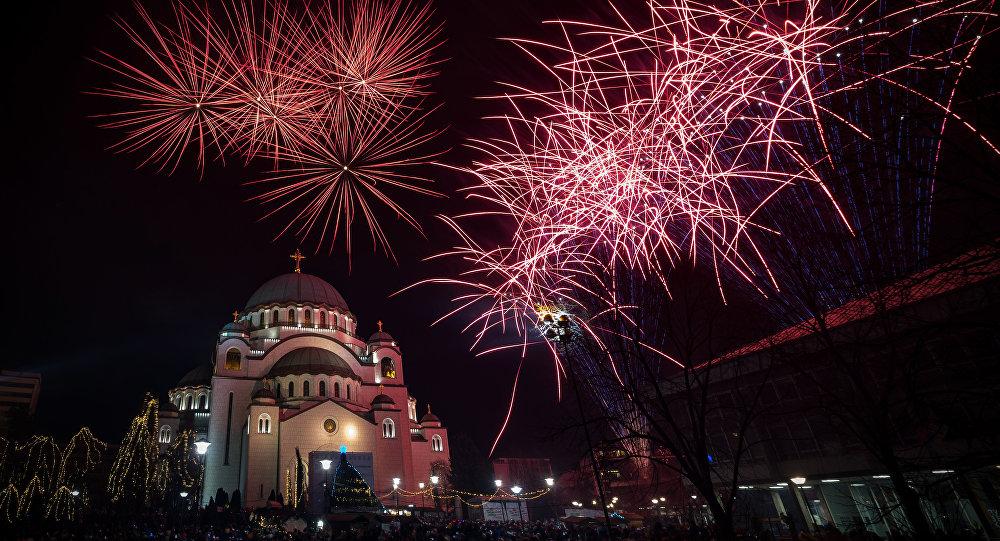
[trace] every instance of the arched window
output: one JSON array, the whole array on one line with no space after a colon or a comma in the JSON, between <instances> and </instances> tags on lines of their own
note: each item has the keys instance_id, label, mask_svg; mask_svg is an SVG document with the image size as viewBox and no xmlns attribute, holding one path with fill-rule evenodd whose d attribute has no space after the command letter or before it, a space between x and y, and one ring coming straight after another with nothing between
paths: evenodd
<instances>
[{"instance_id":1,"label":"arched window","mask_svg":"<svg viewBox=\"0 0 1000 541\"><path fill-rule=\"evenodd\" d=\"M258 325L258 314L254 313L251 317L251 321L252 327L257 327Z\"/></svg>"},{"instance_id":2,"label":"arched window","mask_svg":"<svg viewBox=\"0 0 1000 541\"><path fill-rule=\"evenodd\" d=\"M240 370L242 357L241 352L236 348L232 348L227 351L225 365L226 370Z\"/></svg>"},{"instance_id":3,"label":"arched window","mask_svg":"<svg viewBox=\"0 0 1000 541\"><path fill-rule=\"evenodd\" d=\"M306 309L304 313L304 321L306 325L311 325L312 319L312 313L310 309Z\"/></svg>"},{"instance_id":4,"label":"arched window","mask_svg":"<svg viewBox=\"0 0 1000 541\"><path fill-rule=\"evenodd\" d=\"M395 425L391 418L385 418L382 423L383 437L386 438L395 438Z\"/></svg>"},{"instance_id":5,"label":"arched window","mask_svg":"<svg viewBox=\"0 0 1000 541\"><path fill-rule=\"evenodd\" d=\"M308 381L304 381L303 384L303 396L306 397L310 396L310 382Z\"/></svg>"},{"instance_id":6,"label":"arched window","mask_svg":"<svg viewBox=\"0 0 1000 541\"><path fill-rule=\"evenodd\" d=\"M334 320L335 326L339 328L340 326L340 318L339 314L334 313Z\"/></svg>"},{"instance_id":7,"label":"arched window","mask_svg":"<svg viewBox=\"0 0 1000 541\"><path fill-rule=\"evenodd\" d=\"M393 359L386 357L381 360L381 372L383 378L392 379L396 377L396 372Z\"/></svg>"},{"instance_id":8,"label":"arched window","mask_svg":"<svg viewBox=\"0 0 1000 541\"><path fill-rule=\"evenodd\" d=\"M289 323L295 323L296 321L295 309L293 308L292 308L288 310L288 319Z\"/></svg>"},{"instance_id":9,"label":"arched window","mask_svg":"<svg viewBox=\"0 0 1000 541\"><path fill-rule=\"evenodd\" d=\"M163 425L160 430L159 435L159 443L170 443L171 439L171 428L167 425Z\"/></svg>"},{"instance_id":10,"label":"arched window","mask_svg":"<svg viewBox=\"0 0 1000 541\"><path fill-rule=\"evenodd\" d=\"M275 308L271 313L271 324L273 325L277 325L278 323L279 315L279 311Z\"/></svg>"},{"instance_id":11,"label":"arched window","mask_svg":"<svg viewBox=\"0 0 1000 541\"><path fill-rule=\"evenodd\" d=\"M180 410L182 407L182 398L179 394L176 398L175 403L176 407Z\"/></svg>"},{"instance_id":12,"label":"arched window","mask_svg":"<svg viewBox=\"0 0 1000 541\"><path fill-rule=\"evenodd\" d=\"M208 409L207 408L207 395L203 394L199 396L199 403L198 408L202 410Z\"/></svg>"},{"instance_id":13,"label":"arched window","mask_svg":"<svg viewBox=\"0 0 1000 541\"><path fill-rule=\"evenodd\" d=\"M440 435L434 435L431 439L431 445L432 451L439 452L443 452L443 441Z\"/></svg>"},{"instance_id":14,"label":"arched window","mask_svg":"<svg viewBox=\"0 0 1000 541\"><path fill-rule=\"evenodd\" d=\"M186 397L186 408L184 409L193 409L193 396L189 394Z\"/></svg>"},{"instance_id":15,"label":"arched window","mask_svg":"<svg viewBox=\"0 0 1000 541\"><path fill-rule=\"evenodd\" d=\"M258 421L258 434L271 434L271 419L269 415L264 413L259 416Z\"/></svg>"},{"instance_id":16,"label":"arched window","mask_svg":"<svg viewBox=\"0 0 1000 541\"><path fill-rule=\"evenodd\" d=\"M340 383L338 382L334 382L334 397L336 398L340 398L341 396L341 390Z\"/></svg>"},{"instance_id":17,"label":"arched window","mask_svg":"<svg viewBox=\"0 0 1000 541\"><path fill-rule=\"evenodd\" d=\"M288 382L287 391L288 389L287 396L288 398L294 397L294 382L290 381Z\"/></svg>"},{"instance_id":18,"label":"arched window","mask_svg":"<svg viewBox=\"0 0 1000 541\"><path fill-rule=\"evenodd\" d=\"M321 310L320 315L320 322L319 322L321 327L325 327L327 325L327 321L326 312Z\"/></svg>"},{"instance_id":19,"label":"arched window","mask_svg":"<svg viewBox=\"0 0 1000 541\"><path fill-rule=\"evenodd\" d=\"M346 398L347 400L351 400L351 386L352 385L348 384L346 386Z\"/></svg>"},{"instance_id":20,"label":"arched window","mask_svg":"<svg viewBox=\"0 0 1000 541\"><path fill-rule=\"evenodd\" d=\"M325 381L320 381L319 384L319 395L323 397L327 396L326 391L326 385Z\"/></svg>"}]
</instances>

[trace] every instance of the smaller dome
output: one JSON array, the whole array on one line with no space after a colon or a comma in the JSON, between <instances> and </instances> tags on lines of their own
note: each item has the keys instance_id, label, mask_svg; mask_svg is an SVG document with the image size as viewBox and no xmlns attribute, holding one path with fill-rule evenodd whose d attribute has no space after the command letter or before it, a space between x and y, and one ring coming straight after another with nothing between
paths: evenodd
<instances>
[{"instance_id":1,"label":"smaller dome","mask_svg":"<svg viewBox=\"0 0 1000 541\"><path fill-rule=\"evenodd\" d=\"M435 423L440 424L440 419L435 415L431 411L430 405L428 405L427 412L420 420L420 424Z\"/></svg>"},{"instance_id":2,"label":"smaller dome","mask_svg":"<svg viewBox=\"0 0 1000 541\"><path fill-rule=\"evenodd\" d=\"M371 403L374 407L374 405L395 405L395 401L392 398L385 394L379 394L373 398Z\"/></svg>"},{"instance_id":3,"label":"smaller dome","mask_svg":"<svg viewBox=\"0 0 1000 541\"><path fill-rule=\"evenodd\" d=\"M269 399L274 400L275 396L271 389L267 387L263 387L254 393L252 398L255 400L260 399Z\"/></svg>"},{"instance_id":4,"label":"smaller dome","mask_svg":"<svg viewBox=\"0 0 1000 541\"><path fill-rule=\"evenodd\" d=\"M303 347L291 351L282 356L273 366L267 377L278 377L292 375L301 375L305 374L338 376L355 379L359 379L347 362L331 351L315 347Z\"/></svg>"},{"instance_id":5,"label":"smaller dome","mask_svg":"<svg viewBox=\"0 0 1000 541\"><path fill-rule=\"evenodd\" d=\"M388 333L383 331L379 331L371 335L367 343L378 343L385 342L390 343L394 341L394 338Z\"/></svg>"},{"instance_id":6,"label":"smaller dome","mask_svg":"<svg viewBox=\"0 0 1000 541\"><path fill-rule=\"evenodd\" d=\"M223 332L241 332L246 333L248 329L248 324L244 321L234 321L226 324L222 329Z\"/></svg>"},{"instance_id":7,"label":"smaller dome","mask_svg":"<svg viewBox=\"0 0 1000 541\"><path fill-rule=\"evenodd\" d=\"M189 371L179 382L177 387L185 387L208 386L211 384L211 380L213 373L213 369L211 365L207 364L203 364Z\"/></svg>"}]
</instances>

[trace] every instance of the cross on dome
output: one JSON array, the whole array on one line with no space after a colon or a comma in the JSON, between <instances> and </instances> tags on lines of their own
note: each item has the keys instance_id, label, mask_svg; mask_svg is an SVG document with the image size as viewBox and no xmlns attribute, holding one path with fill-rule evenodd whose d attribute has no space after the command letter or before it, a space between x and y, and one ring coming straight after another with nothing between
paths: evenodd
<instances>
[{"instance_id":1,"label":"cross on dome","mask_svg":"<svg viewBox=\"0 0 1000 541\"><path fill-rule=\"evenodd\" d=\"M295 261L295 265L294 272L297 273L301 273L301 261L307 257L303 256L299 248L297 248L294 253L289 257Z\"/></svg>"},{"instance_id":2,"label":"cross on dome","mask_svg":"<svg viewBox=\"0 0 1000 541\"><path fill-rule=\"evenodd\" d=\"M383 332L383 323L380 319L379 321L378 319L377 324L379 332Z\"/></svg>"},{"instance_id":3,"label":"cross on dome","mask_svg":"<svg viewBox=\"0 0 1000 541\"><path fill-rule=\"evenodd\" d=\"M238 321L239 312L238 310L234 310L232 314L234 323Z\"/></svg>"}]
</instances>

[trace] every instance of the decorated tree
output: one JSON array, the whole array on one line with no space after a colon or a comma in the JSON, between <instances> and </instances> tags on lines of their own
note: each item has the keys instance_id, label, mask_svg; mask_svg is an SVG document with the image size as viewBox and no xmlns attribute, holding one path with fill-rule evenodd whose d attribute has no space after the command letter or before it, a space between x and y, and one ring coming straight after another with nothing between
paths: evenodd
<instances>
[{"instance_id":1,"label":"decorated tree","mask_svg":"<svg viewBox=\"0 0 1000 541\"><path fill-rule=\"evenodd\" d=\"M336 509L349 509L365 508L382 510L383 506L361 474L348 462L346 453L341 453L340 462L337 468L331 495L332 506Z\"/></svg>"},{"instance_id":2,"label":"decorated tree","mask_svg":"<svg viewBox=\"0 0 1000 541\"><path fill-rule=\"evenodd\" d=\"M133 420L129 430L121 444L111 470L108 481L108 493L112 503L121 503L143 507L148 504L154 492L155 471L157 460L157 441L155 436L158 418L158 402L156 398L147 394L141 411Z\"/></svg>"}]
</instances>

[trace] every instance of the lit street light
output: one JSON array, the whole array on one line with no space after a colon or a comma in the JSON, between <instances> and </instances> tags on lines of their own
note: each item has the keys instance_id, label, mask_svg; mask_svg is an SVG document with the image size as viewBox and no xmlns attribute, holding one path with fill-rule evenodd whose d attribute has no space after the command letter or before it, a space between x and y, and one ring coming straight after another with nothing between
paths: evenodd
<instances>
[{"instance_id":1,"label":"lit street light","mask_svg":"<svg viewBox=\"0 0 1000 541\"><path fill-rule=\"evenodd\" d=\"M328 470L331 468L332 460L328 459L321 459L320 462L323 470Z\"/></svg>"},{"instance_id":2,"label":"lit street light","mask_svg":"<svg viewBox=\"0 0 1000 541\"><path fill-rule=\"evenodd\" d=\"M554 479L550 477L549 478L545 478L544 480L547 486L550 487L554 486Z\"/></svg>"},{"instance_id":3,"label":"lit street light","mask_svg":"<svg viewBox=\"0 0 1000 541\"><path fill-rule=\"evenodd\" d=\"M496 487L498 488L502 487L502 480L498 479L497 478L494 482Z\"/></svg>"}]
</instances>

